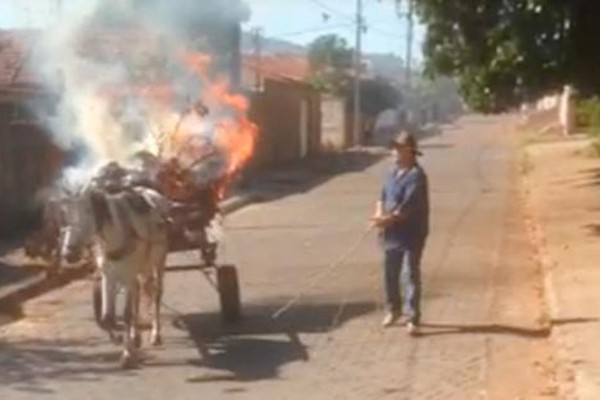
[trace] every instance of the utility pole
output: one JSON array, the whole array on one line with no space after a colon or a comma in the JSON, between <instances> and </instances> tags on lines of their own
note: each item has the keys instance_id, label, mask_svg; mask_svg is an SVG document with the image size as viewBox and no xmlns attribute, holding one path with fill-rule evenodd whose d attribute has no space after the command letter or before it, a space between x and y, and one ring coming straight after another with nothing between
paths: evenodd
<instances>
[{"instance_id":1,"label":"utility pole","mask_svg":"<svg viewBox=\"0 0 600 400\"><path fill-rule=\"evenodd\" d=\"M406 49L405 58L405 75L406 87L410 86L412 75L412 55L414 36L414 0L405 0L407 4L407 11L405 12L403 11L401 6L404 0L396 0L396 10L397 14L400 19L406 17L407 21Z\"/></svg>"},{"instance_id":2,"label":"utility pole","mask_svg":"<svg viewBox=\"0 0 600 400\"><path fill-rule=\"evenodd\" d=\"M354 54L354 107L353 140L355 145L361 145L362 141L361 116L361 96L360 85L362 65L362 49L363 17L363 11L362 0L357 0L356 9L356 44Z\"/></svg>"},{"instance_id":3,"label":"utility pole","mask_svg":"<svg viewBox=\"0 0 600 400\"><path fill-rule=\"evenodd\" d=\"M253 34L254 56L256 64L255 67L255 90L259 92L262 88L262 28L256 27L252 29Z\"/></svg>"},{"instance_id":4,"label":"utility pole","mask_svg":"<svg viewBox=\"0 0 600 400\"><path fill-rule=\"evenodd\" d=\"M407 27L406 62L406 86L410 87L411 83L412 67L412 53L413 47L414 25L414 0L407 0L408 5L407 20Z\"/></svg>"}]
</instances>

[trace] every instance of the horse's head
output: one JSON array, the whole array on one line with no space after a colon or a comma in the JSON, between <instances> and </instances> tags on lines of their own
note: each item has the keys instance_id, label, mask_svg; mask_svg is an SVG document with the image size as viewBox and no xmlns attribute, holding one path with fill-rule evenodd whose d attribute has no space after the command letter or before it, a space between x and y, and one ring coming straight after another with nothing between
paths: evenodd
<instances>
[{"instance_id":1,"label":"horse's head","mask_svg":"<svg viewBox=\"0 0 600 400\"><path fill-rule=\"evenodd\" d=\"M67 262L72 263L80 261L85 250L92 242L97 231L108 218L108 212L104 193L92 186L88 187L68 195L63 203L63 210L66 224L63 230L63 244L61 250L61 255Z\"/></svg>"}]
</instances>

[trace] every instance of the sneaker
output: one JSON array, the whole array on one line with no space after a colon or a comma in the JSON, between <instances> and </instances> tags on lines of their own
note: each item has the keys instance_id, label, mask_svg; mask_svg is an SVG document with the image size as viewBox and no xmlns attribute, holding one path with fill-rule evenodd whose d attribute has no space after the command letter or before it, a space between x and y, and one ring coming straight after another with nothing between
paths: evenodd
<instances>
[{"instance_id":1,"label":"sneaker","mask_svg":"<svg viewBox=\"0 0 600 400\"><path fill-rule=\"evenodd\" d=\"M382 325L384 327L389 327L394 324L394 323L397 319L397 316L394 314L390 312L387 312L383 320Z\"/></svg>"},{"instance_id":2,"label":"sneaker","mask_svg":"<svg viewBox=\"0 0 600 400\"><path fill-rule=\"evenodd\" d=\"M407 332L412 336L417 336L420 332L418 324L416 324L413 322L408 322L406 326L407 328Z\"/></svg>"}]
</instances>

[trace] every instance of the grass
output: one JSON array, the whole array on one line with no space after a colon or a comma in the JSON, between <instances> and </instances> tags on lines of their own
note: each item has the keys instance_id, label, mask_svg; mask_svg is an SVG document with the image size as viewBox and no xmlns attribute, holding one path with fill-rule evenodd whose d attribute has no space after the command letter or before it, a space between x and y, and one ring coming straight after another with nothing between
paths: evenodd
<instances>
[{"instance_id":1,"label":"grass","mask_svg":"<svg viewBox=\"0 0 600 400\"><path fill-rule=\"evenodd\" d=\"M522 146L526 147L530 145L534 144L538 142L538 139L534 133L528 132L522 138Z\"/></svg>"},{"instance_id":2,"label":"grass","mask_svg":"<svg viewBox=\"0 0 600 400\"><path fill-rule=\"evenodd\" d=\"M591 156L596 157L600 157L600 137L596 136L597 137L593 137L589 147L591 155Z\"/></svg>"},{"instance_id":3,"label":"grass","mask_svg":"<svg viewBox=\"0 0 600 400\"><path fill-rule=\"evenodd\" d=\"M521 155L519 169L521 174L526 176L532 172L534 167L529 151L525 148L522 152Z\"/></svg>"}]
</instances>

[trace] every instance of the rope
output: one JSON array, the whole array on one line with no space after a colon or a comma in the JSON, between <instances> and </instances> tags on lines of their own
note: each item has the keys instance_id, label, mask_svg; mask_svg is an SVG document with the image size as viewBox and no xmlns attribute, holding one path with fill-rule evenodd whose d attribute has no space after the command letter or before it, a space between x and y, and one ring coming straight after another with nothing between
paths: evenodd
<instances>
[{"instance_id":1,"label":"rope","mask_svg":"<svg viewBox=\"0 0 600 400\"><path fill-rule=\"evenodd\" d=\"M327 266L325 270L319 273L295 296L291 298L288 302L273 313L271 317L273 319L277 319L282 315L288 311L305 296L306 292L314 288L324 278L330 274L346 262L348 258L356 252L361 246L374 227L369 226L360 236L354 244L344 253L337 259L329 265Z\"/></svg>"}]
</instances>

